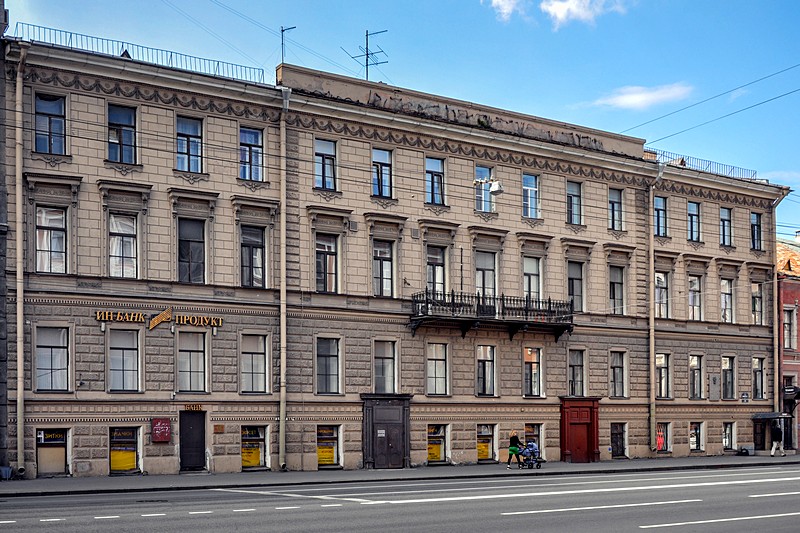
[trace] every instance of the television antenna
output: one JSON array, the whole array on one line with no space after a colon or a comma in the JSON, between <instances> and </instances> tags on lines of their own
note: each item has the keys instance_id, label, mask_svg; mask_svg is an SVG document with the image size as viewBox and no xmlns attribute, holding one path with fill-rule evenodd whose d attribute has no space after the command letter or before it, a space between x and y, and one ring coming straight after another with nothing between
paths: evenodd
<instances>
[{"instance_id":1,"label":"television antenna","mask_svg":"<svg viewBox=\"0 0 800 533\"><path fill-rule=\"evenodd\" d=\"M281 63L282 65L285 61L285 40L284 36L285 32L295 29L296 29L296 26L285 28L282 25L280 29L281 33Z\"/></svg>"},{"instance_id":2,"label":"television antenna","mask_svg":"<svg viewBox=\"0 0 800 533\"><path fill-rule=\"evenodd\" d=\"M366 72L365 79L369 82L369 67L388 63L388 60L380 61L375 57L381 54L388 57L388 56L380 47L376 45L377 50L375 51L370 50L369 45L369 37L372 36L388 32L388 30L383 30L370 33L367 29L365 35L365 47L358 46L362 53L358 55L352 55L343 48L341 49L350 56L355 61L361 64L360 59L364 57L364 65Z\"/></svg>"}]
</instances>

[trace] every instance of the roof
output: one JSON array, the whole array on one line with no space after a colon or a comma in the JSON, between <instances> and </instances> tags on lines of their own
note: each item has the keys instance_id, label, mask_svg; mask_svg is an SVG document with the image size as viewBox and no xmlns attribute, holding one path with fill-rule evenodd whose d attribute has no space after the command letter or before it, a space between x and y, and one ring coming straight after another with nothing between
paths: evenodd
<instances>
[{"instance_id":1,"label":"roof","mask_svg":"<svg viewBox=\"0 0 800 533\"><path fill-rule=\"evenodd\" d=\"M777 267L778 273L787 276L800 277L800 242L791 241L779 239L777 243L776 251L777 255Z\"/></svg>"}]
</instances>

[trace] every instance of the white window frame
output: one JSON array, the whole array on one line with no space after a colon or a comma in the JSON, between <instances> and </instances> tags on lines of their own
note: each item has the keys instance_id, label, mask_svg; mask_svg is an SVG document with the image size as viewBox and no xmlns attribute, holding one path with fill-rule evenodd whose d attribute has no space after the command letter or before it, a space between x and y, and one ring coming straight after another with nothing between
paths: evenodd
<instances>
[{"instance_id":1,"label":"white window frame","mask_svg":"<svg viewBox=\"0 0 800 533\"><path fill-rule=\"evenodd\" d=\"M723 422L722 435L722 440L723 450L737 450L737 445L736 433L737 431L736 426L736 422L727 421ZM731 429L731 441L729 447L725 447L725 429L728 425Z\"/></svg>"},{"instance_id":2,"label":"white window frame","mask_svg":"<svg viewBox=\"0 0 800 533\"><path fill-rule=\"evenodd\" d=\"M476 165L474 172L475 177L474 179L475 203L474 208L476 212L485 213L494 213L496 209L494 196L490 191L493 181L493 168L481 165Z\"/></svg>"},{"instance_id":3,"label":"white window frame","mask_svg":"<svg viewBox=\"0 0 800 533\"><path fill-rule=\"evenodd\" d=\"M210 340L211 334L210 330L206 330L195 328L176 328L175 349L175 360L176 364L175 371L175 392L179 394L201 394L209 392L210 366L210 361L211 357L210 350ZM181 348L181 335L194 334L201 335L203 351L203 386L201 390L189 389L181 389L181 380L180 361L182 349ZM189 380L188 386L191 387L191 371L190 369Z\"/></svg>"},{"instance_id":4,"label":"white window frame","mask_svg":"<svg viewBox=\"0 0 800 533\"><path fill-rule=\"evenodd\" d=\"M479 397L497 397L497 350L495 345L478 345L476 348L475 373L475 394ZM484 366L484 373L483 380L484 386L482 390L479 384L480 367ZM491 370L491 376L488 380L486 374L486 366ZM481 361L487 361L490 363L482 365Z\"/></svg>"},{"instance_id":5,"label":"white window frame","mask_svg":"<svg viewBox=\"0 0 800 533\"><path fill-rule=\"evenodd\" d=\"M567 353L567 395L575 397L583 397L587 396L588 389L587 374L588 359L587 357L588 351L584 348L570 348ZM580 391L576 391L576 387L572 383L578 380L573 380L573 373L572 371L573 365L571 361L571 357L573 353L580 354L581 360L580 381Z\"/></svg>"},{"instance_id":6,"label":"white window frame","mask_svg":"<svg viewBox=\"0 0 800 533\"><path fill-rule=\"evenodd\" d=\"M794 306L784 306L782 320L783 318L783 325L782 332L784 337L783 342L784 349L797 350L797 308ZM788 312L790 315L790 319L787 323L786 317ZM787 325L788 323L789 334L787 339Z\"/></svg>"},{"instance_id":7,"label":"white window frame","mask_svg":"<svg viewBox=\"0 0 800 533\"><path fill-rule=\"evenodd\" d=\"M399 341L396 339L390 339L378 338L373 340L372 345L372 360L373 392L381 394L394 394L398 392L400 387L399 371L400 367L399 360ZM379 358L393 361L392 362L391 390L379 390L378 384L377 365L377 347L378 343L387 344L391 350L391 357Z\"/></svg>"},{"instance_id":8,"label":"white window frame","mask_svg":"<svg viewBox=\"0 0 800 533\"><path fill-rule=\"evenodd\" d=\"M734 324L736 319L735 314L736 300L735 296L736 284L734 279L722 277L724 278L720 278L720 322ZM730 284L728 293L725 286L726 282ZM729 301L726 301L727 297L729 297Z\"/></svg>"},{"instance_id":9,"label":"white window frame","mask_svg":"<svg viewBox=\"0 0 800 533\"><path fill-rule=\"evenodd\" d=\"M32 375L32 387L35 392L58 393L68 393L74 391L74 360L75 356L74 329L67 324L62 322L39 322L34 325L32 344L34 352L34 361L32 369L32 373L38 374L40 367L38 350L39 346L39 330L44 329L59 329L66 330L67 338L66 350L67 352L65 387L57 389L49 388L39 388L39 382L38 375Z\"/></svg>"},{"instance_id":10,"label":"white window frame","mask_svg":"<svg viewBox=\"0 0 800 533\"><path fill-rule=\"evenodd\" d=\"M107 370L106 374L107 384L106 390L110 393L120 393L141 392L144 381L143 349L142 351L144 338L143 329L139 327L107 327L106 336L106 352ZM112 375L113 370L111 363L112 335L116 331L122 331L135 332L135 334L137 344L136 349L136 361L137 365L136 378L136 386L132 389L112 389Z\"/></svg>"},{"instance_id":11,"label":"white window frame","mask_svg":"<svg viewBox=\"0 0 800 533\"><path fill-rule=\"evenodd\" d=\"M540 347L525 347L523 350L523 397L532 398L542 398L546 397L544 386L545 383L543 378L544 372L543 349ZM529 365L528 356L536 356L537 373L536 374L536 383L534 384L533 375L530 376L531 390L529 393L526 386L529 376L528 363Z\"/></svg>"},{"instance_id":12,"label":"white window frame","mask_svg":"<svg viewBox=\"0 0 800 533\"><path fill-rule=\"evenodd\" d=\"M540 207L540 176L538 175L523 172L522 177L523 205L523 217L536 219L541 218ZM533 179L533 186L526 185L526 178Z\"/></svg>"},{"instance_id":13,"label":"white window frame","mask_svg":"<svg viewBox=\"0 0 800 533\"><path fill-rule=\"evenodd\" d=\"M450 362L449 345L445 342L428 342L426 345L426 396L448 396L450 393ZM440 346L444 347L444 392L432 392L430 385L433 378L435 383L442 379L438 376L431 376L430 367L432 361L442 361L442 358L431 358L431 346Z\"/></svg>"},{"instance_id":14,"label":"white window frame","mask_svg":"<svg viewBox=\"0 0 800 533\"><path fill-rule=\"evenodd\" d=\"M690 453L692 452L697 453L701 453L705 451L705 429L706 424L704 422L695 420L693 421L689 421L689 436L688 434L689 449ZM691 445L692 430L691 432L692 424L699 424L699 432L697 446L693 448Z\"/></svg>"},{"instance_id":15,"label":"white window frame","mask_svg":"<svg viewBox=\"0 0 800 533\"><path fill-rule=\"evenodd\" d=\"M629 397L629 358L627 350L619 348L610 349L608 358L609 364L609 398L625 398ZM615 394L616 390L614 388L614 372L613 359L616 354L621 355L622 371L622 395Z\"/></svg>"},{"instance_id":16,"label":"white window frame","mask_svg":"<svg viewBox=\"0 0 800 533\"><path fill-rule=\"evenodd\" d=\"M344 379L343 372L344 368L343 363L343 357L344 349L342 337L335 335L315 335L313 348L314 362L313 366L314 376L314 395L330 396L343 395L343 390ZM319 355L318 352L318 342L320 339L331 340L335 340L337 349L336 357L337 369L336 383L337 387L337 391L320 391L320 386L318 378Z\"/></svg>"},{"instance_id":17,"label":"white window frame","mask_svg":"<svg viewBox=\"0 0 800 533\"><path fill-rule=\"evenodd\" d=\"M271 349L271 338L269 334L263 331L249 330L243 330L239 332L238 345L238 361L239 393L247 395L266 394L271 394ZM264 391L252 390L244 390L243 375L244 377L244 345L245 337L259 337L263 338L264 346ZM258 352L247 352L254 354Z\"/></svg>"}]
</instances>

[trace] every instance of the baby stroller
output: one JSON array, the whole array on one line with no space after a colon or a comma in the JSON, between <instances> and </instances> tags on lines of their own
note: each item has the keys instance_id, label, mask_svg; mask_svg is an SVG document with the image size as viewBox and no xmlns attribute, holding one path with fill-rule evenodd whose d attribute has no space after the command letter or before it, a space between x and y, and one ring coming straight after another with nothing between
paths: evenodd
<instances>
[{"instance_id":1,"label":"baby stroller","mask_svg":"<svg viewBox=\"0 0 800 533\"><path fill-rule=\"evenodd\" d=\"M523 458L522 467L531 469L535 468L540 469L543 461L540 456L539 449L536 443L532 441L528 441L525 447L520 452Z\"/></svg>"}]
</instances>

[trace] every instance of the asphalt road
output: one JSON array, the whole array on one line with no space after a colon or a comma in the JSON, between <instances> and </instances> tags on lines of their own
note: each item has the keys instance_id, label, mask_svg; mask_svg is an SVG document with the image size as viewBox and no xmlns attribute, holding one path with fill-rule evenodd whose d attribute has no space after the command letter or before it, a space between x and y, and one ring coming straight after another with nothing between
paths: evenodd
<instances>
[{"instance_id":1,"label":"asphalt road","mask_svg":"<svg viewBox=\"0 0 800 533\"><path fill-rule=\"evenodd\" d=\"M206 490L35 497L19 497L0 501L0 531L161 532L306 531L455 532L480 531L612 532L655 531L749 532L754 530L800 532L800 467L792 466L712 471L692 470L651 473L546 477L530 477L523 470L508 478L306 485L287 489L225 488Z\"/></svg>"}]
</instances>

